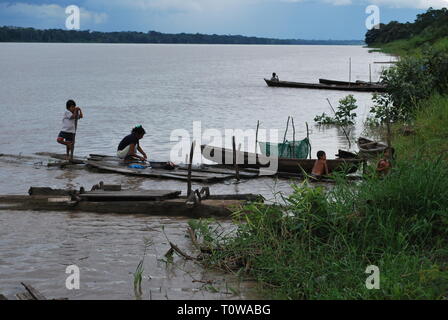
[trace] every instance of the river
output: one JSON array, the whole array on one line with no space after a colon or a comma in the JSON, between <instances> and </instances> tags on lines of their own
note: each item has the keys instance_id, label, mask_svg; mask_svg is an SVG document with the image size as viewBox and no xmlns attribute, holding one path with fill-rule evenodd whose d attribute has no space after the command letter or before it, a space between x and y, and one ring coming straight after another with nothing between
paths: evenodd
<instances>
[{"instance_id":1,"label":"river","mask_svg":"<svg viewBox=\"0 0 448 320\"><path fill-rule=\"evenodd\" d=\"M193 121L200 122L201 130L254 129L259 119L261 129L278 130L278 140L283 139L287 116L294 116L296 140L305 138L307 123L314 153L321 148L331 159L339 148L349 149L344 132L335 128L321 128L313 124L313 118L323 113L331 114L326 97L335 105L347 92L266 87L263 78L276 71L281 80L316 82L321 78L349 80L349 57L352 62L352 80L369 80L369 63L374 82L385 65L372 63L391 59L381 53L369 53L367 48L355 46L167 45L113 44L46 44L0 43L0 109L0 153L30 155L42 151L63 153L63 149L56 141L67 99L74 99L83 110L85 118L80 121L77 136L76 156L82 156L90 153L113 154L119 141L134 125L142 124L148 132L141 144L152 160L167 160L176 141L170 139L175 129L193 133ZM133 299L132 274L143 255L143 238L152 240L145 259L143 287L144 299L241 299L254 297L251 282L240 283L230 276L204 270L196 264L175 258L173 266L162 261L169 247L167 237L186 251L193 251L185 232L188 219L131 215L98 215L89 213L19 212L1 210L0 215L0 292L11 297L20 290L20 281L28 281L50 297L65 297L76 299ZM30 186L47 186L59 188L89 188L101 180L107 183L120 183L127 189L186 189L184 183L168 180L156 180L90 172L80 169L63 170L46 167L34 158L15 159L0 156L0 194L24 194ZM259 193L271 199L276 191L290 192L290 181L263 178L236 184L231 182L211 185L211 193ZM357 123L350 130L350 137L362 134L364 121L372 104L370 93L353 93L358 102ZM81 273L81 289L66 290L66 265L78 265ZM200 162L200 154L195 154L195 161ZM252 152L255 146L243 146ZM287 137L292 140L292 129Z\"/></svg>"}]
</instances>

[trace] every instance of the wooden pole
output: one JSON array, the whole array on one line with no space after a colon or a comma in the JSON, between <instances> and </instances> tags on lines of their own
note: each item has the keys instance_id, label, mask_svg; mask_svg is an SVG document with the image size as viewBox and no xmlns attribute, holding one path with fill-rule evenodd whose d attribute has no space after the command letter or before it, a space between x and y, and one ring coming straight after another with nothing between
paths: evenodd
<instances>
[{"instance_id":1,"label":"wooden pole","mask_svg":"<svg viewBox=\"0 0 448 320\"><path fill-rule=\"evenodd\" d=\"M344 128L344 126L341 126L346 137L348 141L349 145L349 150L351 147L351 142L349 138L347 133L346 132ZM333 107L329 99L327 97L327 100L331 108L335 115L336 115L335 109Z\"/></svg>"},{"instance_id":2,"label":"wooden pole","mask_svg":"<svg viewBox=\"0 0 448 320\"><path fill-rule=\"evenodd\" d=\"M309 142L309 127L307 121L306 124L307 132L307 136L308 142ZM312 155L311 154L312 149L311 148L311 143L309 143L309 155L309 159L311 159Z\"/></svg>"},{"instance_id":3,"label":"wooden pole","mask_svg":"<svg viewBox=\"0 0 448 320\"><path fill-rule=\"evenodd\" d=\"M288 129L289 124L290 116L288 116L287 124L284 136L283 144L286 140L286 137Z\"/></svg>"},{"instance_id":4,"label":"wooden pole","mask_svg":"<svg viewBox=\"0 0 448 320\"><path fill-rule=\"evenodd\" d=\"M371 64L369 64L369 79L370 85L372 82L371 67Z\"/></svg>"},{"instance_id":5,"label":"wooden pole","mask_svg":"<svg viewBox=\"0 0 448 320\"><path fill-rule=\"evenodd\" d=\"M255 147L255 154L257 154L258 146L258 138L259 124L259 120L257 120L256 136Z\"/></svg>"},{"instance_id":6,"label":"wooden pole","mask_svg":"<svg viewBox=\"0 0 448 320\"><path fill-rule=\"evenodd\" d=\"M236 149L235 136L233 136L232 139L233 158L233 162L235 170L236 178L238 182L240 180L239 175L239 170L236 157Z\"/></svg>"},{"instance_id":7,"label":"wooden pole","mask_svg":"<svg viewBox=\"0 0 448 320\"><path fill-rule=\"evenodd\" d=\"M191 176L192 170L192 164L194 152L196 142L194 141L193 140L190 151L188 168L187 185L187 198L192 192Z\"/></svg>"},{"instance_id":8,"label":"wooden pole","mask_svg":"<svg viewBox=\"0 0 448 320\"><path fill-rule=\"evenodd\" d=\"M388 107L390 106L387 106L386 109L386 117L387 135L387 145L390 149L391 145L391 133L390 122L389 111Z\"/></svg>"},{"instance_id":9,"label":"wooden pole","mask_svg":"<svg viewBox=\"0 0 448 320\"><path fill-rule=\"evenodd\" d=\"M77 110L75 117L75 132L74 132L72 148L71 147L69 161L71 162L73 161L74 151L76 137L77 127L78 120L79 114L79 113Z\"/></svg>"},{"instance_id":10,"label":"wooden pole","mask_svg":"<svg viewBox=\"0 0 448 320\"><path fill-rule=\"evenodd\" d=\"M349 87L351 84L351 56L349 59Z\"/></svg>"},{"instance_id":11,"label":"wooden pole","mask_svg":"<svg viewBox=\"0 0 448 320\"><path fill-rule=\"evenodd\" d=\"M294 154L295 150L295 127L293 117L291 117L293 130L293 149L291 153ZM293 158L295 157L293 156L292 156Z\"/></svg>"},{"instance_id":12,"label":"wooden pole","mask_svg":"<svg viewBox=\"0 0 448 320\"><path fill-rule=\"evenodd\" d=\"M238 164L241 148L241 143L238 144L238 150L237 148L238 153L236 155L236 164L237 162L236 169L236 175L237 181L240 181L239 168Z\"/></svg>"},{"instance_id":13,"label":"wooden pole","mask_svg":"<svg viewBox=\"0 0 448 320\"><path fill-rule=\"evenodd\" d=\"M387 119L387 143L388 147L391 147L391 131L389 119Z\"/></svg>"}]
</instances>

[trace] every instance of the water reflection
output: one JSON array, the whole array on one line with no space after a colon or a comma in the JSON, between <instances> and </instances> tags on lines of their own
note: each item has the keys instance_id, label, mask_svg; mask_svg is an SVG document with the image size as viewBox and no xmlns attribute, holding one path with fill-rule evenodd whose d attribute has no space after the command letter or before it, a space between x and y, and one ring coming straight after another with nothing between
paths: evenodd
<instances>
[{"instance_id":1,"label":"water reflection","mask_svg":"<svg viewBox=\"0 0 448 320\"><path fill-rule=\"evenodd\" d=\"M120 139L136 124L143 124L149 132L141 144L153 160L167 160L175 142L169 140L173 129L185 129L192 135L192 121L201 121L204 128L254 130L258 119L265 129L277 129L283 133L287 116L292 115L295 120L297 138L301 139L307 136L305 123L309 124L313 154L321 149L331 154L348 147L345 135L337 129L312 126L314 116L328 111L327 97L334 102L347 95L343 92L266 87L263 78L275 69L284 80L316 82L318 78L335 78L343 80L346 75L346 57L351 55L353 80L367 80L368 65L384 56L380 53L369 54L366 48L349 46L291 46L221 46L70 44L50 44L28 44L0 44L0 61L4 62L0 76L0 106L8 106L8 112L3 112L0 118L0 153L64 152L55 141L67 96L74 97L86 115L79 125L76 154L83 157L91 153L114 154ZM144 299L228 299L252 297L247 289L248 285L231 284L242 296L229 295L223 287L234 278L204 270L191 263L178 259L168 268L161 261L169 246L161 231L163 225L169 238L188 253L193 249L185 235L186 219L111 214L106 216L84 213L65 213L0 211L0 269L2 290L9 296L22 290L19 282L27 280L50 297L66 297L78 299L133 299L132 274L141 258L142 237L150 237L154 244L145 261ZM0 194L26 194L30 186L46 186L56 188L87 188L102 181L108 184L121 184L128 189L170 189L186 191L186 182L139 178L75 168L62 170L43 166L43 160L35 157L10 158L2 156L0 160ZM278 196L278 192L290 193L293 180L264 178L236 183L231 181L210 185L212 194L239 193L258 193L271 200ZM359 104L358 121L349 134L353 140L362 129L362 122L371 104L371 93L355 93ZM81 291L65 290L65 265L78 264L82 273ZM219 289L217 294L203 289L209 279ZM373 64L375 77L381 71ZM292 140L291 130L286 138ZM202 187L194 182L193 188ZM22 66L33 65L31 69Z\"/></svg>"}]
</instances>

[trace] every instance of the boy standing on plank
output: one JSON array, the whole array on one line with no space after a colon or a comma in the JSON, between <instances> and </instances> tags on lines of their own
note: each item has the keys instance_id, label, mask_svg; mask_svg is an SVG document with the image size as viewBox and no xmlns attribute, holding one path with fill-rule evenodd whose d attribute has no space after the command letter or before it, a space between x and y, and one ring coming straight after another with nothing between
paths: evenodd
<instances>
[{"instance_id":1,"label":"boy standing on plank","mask_svg":"<svg viewBox=\"0 0 448 320\"><path fill-rule=\"evenodd\" d=\"M62 129L58 135L57 142L66 146L67 160L71 159L70 158L70 151L73 149L75 133L75 120L83 118L83 114L80 108L76 106L75 100L68 100L66 103L66 110L63 117L62 122Z\"/></svg>"}]
</instances>

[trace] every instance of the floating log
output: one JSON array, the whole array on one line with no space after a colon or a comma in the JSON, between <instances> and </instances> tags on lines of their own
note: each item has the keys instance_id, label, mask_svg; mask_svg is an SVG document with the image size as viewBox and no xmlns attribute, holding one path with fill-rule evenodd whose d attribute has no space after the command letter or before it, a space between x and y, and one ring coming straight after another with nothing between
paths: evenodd
<instances>
[{"instance_id":1,"label":"floating log","mask_svg":"<svg viewBox=\"0 0 448 320\"><path fill-rule=\"evenodd\" d=\"M49 187L29 187L31 188L27 191L30 196L34 195L55 196L70 196L75 194L77 190L61 189L53 189Z\"/></svg>"},{"instance_id":2,"label":"floating log","mask_svg":"<svg viewBox=\"0 0 448 320\"><path fill-rule=\"evenodd\" d=\"M229 217L246 202L243 200L238 200L239 196L235 196L236 200L230 199L219 199L220 195L215 199L211 199L202 200L200 204L190 208L185 203L186 198L184 197L159 201L88 201L84 200L78 201L71 201L70 197L58 196L43 196L5 195L0 197L0 210L11 210L18 211L22 210L45 211L87 212L99 213L134 214L140 214L160 216L181 216L193 218L216 217Z\"/></svg>"},{"instance_id":3,"label":"floating log","mask_svg":"<svg viewBox=\"0 0 448 320\"><path fill-rule=\"evenodd\" d=\"M256 201L263 202L264 198L260 195L254 194L232 194L230 195L209 195L206 199L213 200L238 200L254 202Z\"/></svg>"},{"instance_id":4,"label":"floating log","mask_svg":"<svg viewBox=\"0 0 448 320\"><path fill-rule=\"evenodd\" d=\"M89 191L79 195L82 200L91 201L157 201L176 198L181 194L181 191L163 190L134 191L112 191L97 190L93 191Z\"/></svg>"}]
</instances>

